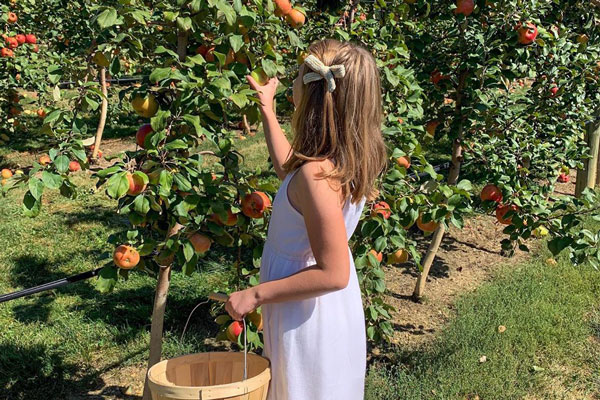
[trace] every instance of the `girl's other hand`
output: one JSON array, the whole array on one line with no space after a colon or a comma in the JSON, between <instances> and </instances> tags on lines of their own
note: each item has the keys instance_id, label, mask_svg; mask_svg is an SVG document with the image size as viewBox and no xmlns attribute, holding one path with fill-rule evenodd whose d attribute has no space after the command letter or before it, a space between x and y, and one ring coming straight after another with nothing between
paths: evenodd
<instances>
[{"instance_id":1,"label":"girl's other hand","mask_svg":"<svg viewBox=\"0 0 600 400\"><path fill-rule=\"evenodd\" d=\"M274 98L279 82L278 77L271 78L264 86L260 86L249 74L246 77L252 89L258 92L258 97L261 103L261 111L273 111Z\"/></svg>"}]
</instances>

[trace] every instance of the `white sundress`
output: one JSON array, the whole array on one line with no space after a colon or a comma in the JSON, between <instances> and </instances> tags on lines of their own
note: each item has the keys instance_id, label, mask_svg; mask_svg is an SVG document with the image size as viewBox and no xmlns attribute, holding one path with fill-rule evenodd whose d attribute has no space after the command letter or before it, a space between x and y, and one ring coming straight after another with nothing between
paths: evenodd
<instances>
[{"instance_id":1,"label":"white sundress","mask_svg":"<svg viewBox=\"0 0 600 400\"><path fill-rule=\"evenodd\" d=\"M350 261L350 278L346 288L310 299L262 305L264 336L263 355L270 360L272 377L267 400L362 400L364 396L364 387L366 368L366 337L364 313L359 285L352 255L349 247ZM268 233L261 260L260 281L264 282L284 278L300 270L316 263L311 249L303 216L290 203L287 194L287 186L297 170L285 177L274 200ZM346 230L348 240L357 226L366 199L355 205L348 199L343 209Z\"/></svg>"}]
</instances>

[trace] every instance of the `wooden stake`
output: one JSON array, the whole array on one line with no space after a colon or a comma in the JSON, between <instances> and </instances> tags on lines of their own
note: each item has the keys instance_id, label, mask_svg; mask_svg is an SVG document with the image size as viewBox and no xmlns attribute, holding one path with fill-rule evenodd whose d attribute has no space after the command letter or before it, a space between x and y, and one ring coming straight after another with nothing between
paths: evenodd
<instances>
[{"instance_id":1,"label":"wooden stake","mask_svg":"<svg viewBox=\"0 0 600 400\"><path fill-rule=\"evenodd\" d=\"M600 165L600 159L599 155L600 151L600 122L594 122L587 125L585 138L590 150L590 158L584 161L584 170L578 170L577 175L575 194L577 198L581 195L585 188L593 188L598 184L600 184L600 175L599 171Z\"/></svg>"},{"instance_id":2,"label":"wooden stake","mask_svg":"<svg viewBox=\"0 0 600 400\"><path fill-rule=\"evenodd\" d=\"M101 112L99 122L97 128L96 136L94 144L94 149L92 153L92 159L97 160L100 149L100 146L105 125L107 116L108 104L108 94L106 80L106 67L100 67L99 74L99 78L102 92L103 96L101 106Z\"/></svg>"}]
</instances>

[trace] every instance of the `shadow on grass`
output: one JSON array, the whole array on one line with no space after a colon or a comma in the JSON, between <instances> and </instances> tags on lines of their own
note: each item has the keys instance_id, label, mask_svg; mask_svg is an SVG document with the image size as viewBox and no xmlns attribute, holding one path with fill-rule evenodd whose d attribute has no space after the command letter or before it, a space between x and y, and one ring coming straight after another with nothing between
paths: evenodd
<instances>
[{"instance_id":1,"label":"shadow on grass","mask_svg":"<svg viewBox=\"0 0 600 400\"><path fill-rule=\"evenodd\" d=\"M113 292L101 293L95 288L94 279L78 282L0 305L0 307L10 307L14 318L24 324L49 323L54 301L59 298L63 299L61 306L67 312L73 312L77 319L82 313L84 320L98 322L118 328L113 341L118 344L125 344L132 338L150 330L156 280L149 276L136 276L131 278L136 280L134 285L121 281ZM189 314L198 303L205 300L210 288L195 289L172 281L168 299L164 322L165 332L178 338L180 337ZM47 259L37 256L24 256L17 259L10 273L11 285L17 287L32 287L67 277L71 275L54 270ZM195 312L186 331L185 342L210 351L221 350L225 348L219 344L204 344L203 338L215 336L219 329L211 314L211 302L199 307ZM210 271L223 273L223 269L219 270L217 264L208 262Z\"/></svg>"},{"instance_id":2,"label":"shadow on grass","mask_svg":"<svg viewBox=\"0 0 600 400\"><path fill-rule=\"evenodd\" d=\"M23 131L19 131L12 135L10 140L5 143L2 148L9 152L43 152L58 145L57 139L53 136L38 132L40 126ZM136 132L141 120L134 116L124 115L126 116L119 116L115 119L111 119L110 116L103 134L103 139L115 139L119 138L130 137ZM95 128L98 122L98 117L87 118L82 121L91 129L86 135L90 137L95 134ZM36 117L30 117L35 121Z\"/></svg>"},{"instance_id":3,"label":"shadow on grass","mask_svg":"<svg viewBox=\"0 0 600 400\"><path fill-rule=\"evenodd\" d=\"M17 400L58 399L69 398L103 400L108 395L118 399L140 399L141 397L123 395L123 388L115 386L107 386L101 376L105 372L138 355L142 351L126 355L117 362L100 370L96 370L73 363L66 362L63 357L48 346L37 344L27 347L2 344L0 350L0 398Z\"/></svg>"},{"instance_id":4,"label":"shadow on grass","mask_svg":"<svg viewBox=\"0 0 600 400\"><path fill-rule=\"evenodd\" d=\"M94 206L92 209L75 212L71 212L55 211L54 213L61 221L63 223L69 227L72 227L81 223L98 223L110 228L123 228L128 226L128 218L115 212L115 208L103 206Z\"/></svg>"}]
</instances>

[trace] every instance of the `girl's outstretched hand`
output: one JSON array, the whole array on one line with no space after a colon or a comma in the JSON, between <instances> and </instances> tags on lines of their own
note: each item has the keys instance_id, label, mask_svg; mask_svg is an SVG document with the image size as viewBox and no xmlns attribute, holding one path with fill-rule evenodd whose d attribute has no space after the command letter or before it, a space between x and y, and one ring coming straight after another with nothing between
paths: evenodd
<instances>
[{"instance_id":1,"label":"girl's outstretched hand","mask_svg":"<svg viewBox=\"0 0 600 400\"><path fill-rule=\"evenodd\" d=\"M262 111L273 111L274 98L279 82L277 77L272 78L263 86L259 85L249 74L246 77L252 89L258 92L258 97L261 102L261 107Z\"/></svg>"}]
</instances>

